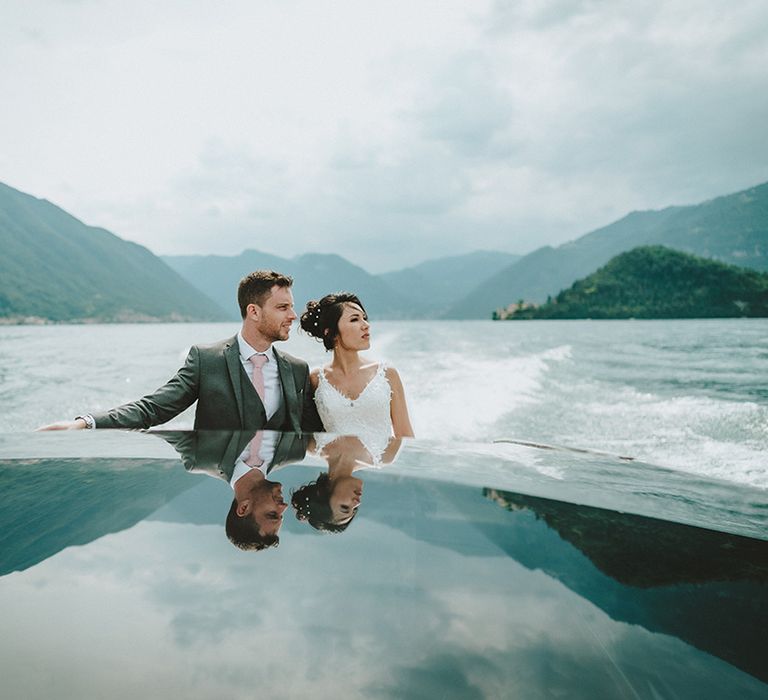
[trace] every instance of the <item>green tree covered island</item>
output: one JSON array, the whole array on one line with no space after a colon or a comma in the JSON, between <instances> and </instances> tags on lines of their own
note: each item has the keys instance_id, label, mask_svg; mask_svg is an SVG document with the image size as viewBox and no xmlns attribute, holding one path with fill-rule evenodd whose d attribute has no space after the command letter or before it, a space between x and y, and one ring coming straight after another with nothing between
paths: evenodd
<instances>
[{"instance_id":1,"label":"green tree covered island","mask_svg":"<svg viewBox=\"0 0 768 700\"><path fill-rule=\"evenodd\" d=\"M768 274L707 259L660 246L642 246L614 257L604 266L540 306L526 303L522 300L494 313L493 319L615 319L638 318L652 319L695 318L768 317Z\"/></svg>"}]
</instances>

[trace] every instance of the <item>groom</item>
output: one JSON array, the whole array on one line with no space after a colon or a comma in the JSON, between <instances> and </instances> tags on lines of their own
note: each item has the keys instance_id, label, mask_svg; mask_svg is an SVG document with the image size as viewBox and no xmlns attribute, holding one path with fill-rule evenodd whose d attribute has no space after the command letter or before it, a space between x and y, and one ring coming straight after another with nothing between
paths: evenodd
<instances>
[{"instance_id":1,"label":"groom","mask_svg":"<svg viewBox=\"0 0 768 700\"><path fill-rule=\"evenodd\" d=\"M44 426L42 430L98 428L148 428L171 420L197 401L194 430L281 430L295 432L322 431L323 427L312 400L307 363L273 348L274 342L288 339L292 322L296 319L291 290L292 278L273 271L258 270L241 279L238 289L238 301L243 320L241 329L235 337L210 345L192 346L182 368L164 386L138 400L104 412L79 416L74 420Z\"/></svg>"},{"instance_id":2,"label":"groom","mask_svg":"<svg viewBox=\"0 0 768 700\"><path fill-rule=\"evenodd\" d=\"M286 432L240 431L157 431L152 434L161 437L176 449L187 471L206 474L226 481L232 488L233 500L225 521L225 531L232 544L243 550L262 550L279 544L279 532L287 505L283 499L282 484L273 480L275 473L286 465L303 461L310 436ZM258 459L253 462L253 447L258 444Z\"/></svg>"}]
</instances>

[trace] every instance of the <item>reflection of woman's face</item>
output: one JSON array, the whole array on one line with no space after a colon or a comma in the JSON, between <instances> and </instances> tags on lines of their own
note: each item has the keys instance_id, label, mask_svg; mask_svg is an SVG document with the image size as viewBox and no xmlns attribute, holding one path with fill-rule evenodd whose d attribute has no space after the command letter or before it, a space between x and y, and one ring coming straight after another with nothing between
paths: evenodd
<instances>
[{"instance_id":1,"label":"reflection of woman's face","mask_svg":"<svg viewBox=\"0 0 768 700\"><path fill-rule=\"evenodd\" d=\"M341 347L352 350L364 350L370 348L370 324L368 323L367 316L360 306L351 302L346 302L343 307L343 311L338 323L338 333L336 341Z\"/></svg>"},{"instance_id":2,"label":"reflection of woman's face","mask_svg":"<svg viewBox=\"0 0 768 700\"><path fill-rule=\"evenodd\" d=\"M349 521L354 515L361 502L363 483L360 479L350 476L346 476L334 480L333 489L329 500L329 504L333 515L333 522L340 525Z\"/></svg>"}]
</instances>

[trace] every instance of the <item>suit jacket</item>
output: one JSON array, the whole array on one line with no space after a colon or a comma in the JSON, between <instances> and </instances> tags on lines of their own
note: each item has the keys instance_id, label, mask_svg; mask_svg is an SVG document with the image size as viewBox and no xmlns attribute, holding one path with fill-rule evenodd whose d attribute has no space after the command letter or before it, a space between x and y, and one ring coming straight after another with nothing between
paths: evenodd
<instances>
[{"instance_id":1,"label":"suit jacket","mask_svg":"<svg viewBox=\"0 0 768 700\"><path fill-rule=\"evenodd\" d=\"M194 428L202 430L235 430L282 429L295 432L323 430L312 396L308 366L304 361L274 349L283 396L283 409L280 413L280 425L268 420L264 407L241 363L237 335L230 339L206 346L192 346L184 365L166 384L147 396L102 413L92 413L97 428L148 428L171 420L197 401Z\"/></svg>"},{"instance_id":2,"label":"suit jacket","mask_svg":"<svg viewBox=\"0 0 768 700\"><path fill-rule=\"evenodd\" d=\"M156 431L151 434L162 438L175 448L188 472L205 472L230 482L236 461L254 436L254 431ZM309 436L282 432L278 437L272 459L266 470L267 476L274 470L287 464L301 462L305 457Z\"/></svg>"}]
</instances>

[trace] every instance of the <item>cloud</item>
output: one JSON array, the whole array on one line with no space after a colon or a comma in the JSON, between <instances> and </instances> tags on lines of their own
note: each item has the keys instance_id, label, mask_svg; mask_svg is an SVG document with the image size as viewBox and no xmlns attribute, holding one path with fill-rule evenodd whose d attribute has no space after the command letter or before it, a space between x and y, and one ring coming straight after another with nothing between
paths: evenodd
<instances>
[{"instance_id":1,"label":"cloud","mask_svg":"<svg viewBox=\"0 0 768 700\"><path fill-rule=\"evenodd\" d=\"M145 520L128 529L61 552L30 569L4 578L4 623L15 633L0 642L5 657L27 661L7 665L4 683L14 697L49 697L49 678L56 679L59 695L128 698L174 692L182 698L251 697L254 691L285 697L513 697L560 696L594 698L633 693L646 698L662 687L671 695L751 696L761 683L727 663L666 634L655 634L636 624L619 622L545 572L524 567L487 538L496 513L510 527L509 536L523 543L521 551L544 546L551 562L563 557L566 574L573 571L572 548L530 513L506 514L483 500L480 528L465 520L459 540L446 536L445 524L472 512L475 496L429 487L421 493L396 479L400 498L380 500L398 527L382 525L365 516L341 537L283 529L281 547L259 553L242 553L227 542L221 526ZM201 484L179 514L220 496L227 485L200 476ZM606 578L583 560L595 591L605 593ZM44 660L48 674L30 660ZM138 667L152 672L131 673Z\"/></svg>"},{"instance_id":2,"label":"cloud","mask_svg":"<svg viewBox=\"0 0 768 700\"><path fill-rule=\"evenodd\" d=\"M447 700L480 700L487 697L479 688L472 684L461 667L463 664L460 656L455 657L446 654L430 658L416 666L394 669L391 680L383 685L366 688L365 694L369 697L389 698L396 699L404 697L427 700L438 697ZM487 661L481 657L471 659L470 663L477 663L481 666L488 666Z\"/></svg>"},{"instance_id":3,"label":"cloud","mask_svg":"<svg viewBox=\"0 0 768 700\"><path fill-rule=\"evenodd\" d=\"M491 9L484 23L487 32L492 35L497 34L503 34L513 31L522 25L538 30L544 30L573 23L576 19L597 11L602 7L608 7L611 3L599 0L524 0L520 1L510 0L495 0Z\"/></svg>"},{"instance_id":4,"label":"cloud","mask_svg":"<svg viewBox=\"0 0 768 700\"><path fill-rule=\"evenodd\" d=\"M454 56L430 78L430 85L425 87L425 96L414 111L414 120L426 139L439 141L450 147L455 154L471 161L481 158L494 159L507 156L509 152L503 141L497 141L498 137L509 130L513 117L512 95L501 84L501 76L496 73L494 64L482 51L475 51Z\"/></svg>"},{"instance_id":5,"label":"cloud","mask_svg":"<svg viewBox=\"0 0 768 700\"><path fill-rule=\"evenodd\" d=\"M286 255L319 250L337 252L375 272L417 260L482 247L525 252L544 244L558 244L634 210L698 201L768 180L768 141L761 136L768 113L764 87L768 78L768 6L756 0L744 0L728 5L680 0L648 3L556 0L423 2L414 7L386 3L232 2L211 12L210 2L121 5L117 3L53 3L42 0L4 10L0 32L5 63L19 67L0 76L0 89L15 107L0 114L0 133L14 136L0 152L0 180L62 205L78 217L163 253L237 253L246 246Z\"/></svg>"}]
</instances>

